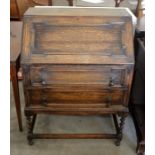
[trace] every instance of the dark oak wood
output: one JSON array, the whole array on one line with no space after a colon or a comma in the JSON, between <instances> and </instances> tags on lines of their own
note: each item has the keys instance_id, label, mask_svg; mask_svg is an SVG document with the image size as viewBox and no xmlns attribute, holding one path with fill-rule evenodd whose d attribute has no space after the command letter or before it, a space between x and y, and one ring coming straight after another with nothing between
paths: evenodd
<instances>
[{"instance_id":1,"label":"dark oak wood","mask_svg":"<svg viewBox=\"0 0 155 155\"><path fill-rule=\"evenodd\" d=\"M113 114L114 121L115 125L117 128L117 133L115 134L101 133L97 133L81 134L60 134L38 133L33 133L33 130L37 114L30 116L26 116L27 118L28 135L27 137L29 146L33 144L33 139L104 139L102 138L107 139L115 138L117 139L116 144L118 147L120 144L121 139L122 141L123 134L122 136L122 131L125 119L128 113L126 112L122 112L117 114L122 117L120 119L120 124L118 123L116 114Z\"/></svg>"},{"instance_id":2,"label":"dark oak wood","mask_svg":"<svg viewBox=\"0 0 155 155\"><path fill-rule=\"evenodd\" d=\"M104 115L113 114L117 114L121 112L128 113L128 108L121 105L117 105L113 106L107 107L102 108L104 107L96 108L67 108L69 109L59 108L55 109L47 107L39 106L32 106L29 108L28 106L25 110L25 115L26 115L30 116L28 115L41 114L50 114L55 115L53 114L64 115L77 115L81 116L86 115Z\"/></svg>"},{"instance_id":3,"label":"dark oak wood","mask_svg":"<svg viewBox=\"0 0 155 155\"><path fill-rule=\"evenodd\" d=\"M10 0L10 19L13 20L19 20L17 21L22 20L24 12L28 9L29 5L27 0Z\"/></svg>"},{"instance_id":4,"label":"dark oak wood","mask_svg":"<svg viewBox=\"0 0 155 155\"><path fill-rule=\"evenodd\" d=\"M116 119L115 122L115 126L118 127L117 134L117 138L116 145L119 146L120 146L120 143L123 137L123 128L125 123L125 119L127 115L126 113L121 113L121 115L119 127L118 126L117 124L116 126Z\"/></svg>"},{"instance_id":5,"label":"dark oak wood","mask_svg":"<svg viewBox=\"0 0 155 155\"><path fill-rule=\"evenodd\" d=\"M128 103L133 73L134 63L132 23L130 15L125 9L116 10L110 9L84 8L63 8L65 9L59 8L46 9L40 8L30 8L25 14L23 32L22 61L22 66L24 79L25 107L25 114L27 118L28 132L28 140L29 144L32 144L32 139L39 138L116 138L116 144L120 145L125 118L128 112ZM42 113L45 114L84 115L112 115L118 115L113 117L116 128L116 133L110 135L108 134L84 134L80 135L72 134L67 135L61 134L35 134L32 130L34 122L33 119L34 115ZM119 116L120 121L116 121Z\"/></svg>"},{"instance_id":6,"label":"dark oak wood","mask_svg":"<svg viewBox=\"0 0 155 155\"><path fill-rule=\"evenodd\" d=\"M32 138L39 139L104 139L102 138L107 139L116 138L116 135L114 134L92 134L94 133L88 134L36 134L38 133L34 134L33 133Z\"/></svg>"},{"instance_id":7,"label":"dark oak wood","mask_svg":"<svg viewBox=\"0 0 155 155\"><path fill-rule=\"evenodd\" d=\"M10 0L10 18L16 20L20 19L20 17L18 5L16 0Z\"/></svg>"},{"instance_id":8,"label":"dark oak wood","mask_svg":"<svg viewBox=\"0 0 155 155\"><path fill-rule=\"evenodd\" d=\"M12 83L14 96L16 109L17 117L19 126L19 130L21 131L23 130L22 123L21 109L20 100L19 92L18 79L17 73L18 73L20 66L20 47L21 43L22 27L22 22L11 22L10 25L10 56L10 72Z\"/></svg>"}]
</instances>

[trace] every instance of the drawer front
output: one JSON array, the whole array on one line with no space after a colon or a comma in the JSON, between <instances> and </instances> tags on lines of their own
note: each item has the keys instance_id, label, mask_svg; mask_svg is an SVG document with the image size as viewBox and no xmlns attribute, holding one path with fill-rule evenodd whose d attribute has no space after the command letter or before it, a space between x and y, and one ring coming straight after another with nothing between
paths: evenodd
<instances>
[{"instance_id":1,"label":"drawer front","mask_svg":"<svg viewBox=\"0 0 155 155\"><path fill-rule=\"evenodd\" d=\"M55 65L57 66L51 65L40 66L31 66L30 69L30 79L29 84L32 86L44 86L63 85L85 85L90 86L90 84L93 88L93 85L102 85L103 88L112 87L124 87L126 84L126 68L123 68L119 66L109 66L91 65L93 66L85 65L87 66L81 65Z\"/></svg>"},{"instance_id":2,"label":"drawer front","mask_svg":"<svg viewBox=\"0 0 155 155\"><path fill-rule=\"evenodd\" d=\"M29 104L32 105L51 106L55 106L59 107L64 106L69 107L67 106L77 107L75 106L82 107L86 107L90 105L94 106L95 108L95 105L108 106L106 107L113 105L119 105L124 103L125 97L125 91L116 90L111 92L106 90L104 91L97 92L89 91L54 91L50 89L29 89L28 92Z\"/></svg>"}]
</instances>

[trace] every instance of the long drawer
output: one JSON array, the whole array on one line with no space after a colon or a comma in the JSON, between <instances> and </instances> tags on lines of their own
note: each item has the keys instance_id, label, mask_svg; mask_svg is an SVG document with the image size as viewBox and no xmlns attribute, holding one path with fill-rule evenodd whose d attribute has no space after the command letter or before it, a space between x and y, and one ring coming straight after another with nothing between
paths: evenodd
<instances>
[{"instance_id":1,"label":"long drawer","mask_svg":"<svg viewBox=\"0 0 155 155\"><path fill-rule=\"evenodd\" d=\"M124 66L104 65L49 65L35 66L35 65L29 67L29 78L27 82L27 85L37 87L48 86L50 87L54 85L92 85L90 86L97 85L102 85L103 88L112 87L123 87L127 85L127 68L124 64Z\"/></svg>"},{"instance_id":2,"label":"long drawer","mask_svg":"<svg viewBox=\"0 0 155 155\"><path fill-rule=\"evenodd\" d=\"M100 105L101 106L106 106L108 107L112 105L117 105L124 104L125 101L126 91L118 90L113 90L95 91L97 92L91 91L55 91L51 89L44 89L46 88L38 89L32 89L34 88L27 90L28 98L29 101L27 106L32 105L52 106L61 107L61 106L72 107L84 107L91 106L95 107Z\"/></svg>"}]
</instances>

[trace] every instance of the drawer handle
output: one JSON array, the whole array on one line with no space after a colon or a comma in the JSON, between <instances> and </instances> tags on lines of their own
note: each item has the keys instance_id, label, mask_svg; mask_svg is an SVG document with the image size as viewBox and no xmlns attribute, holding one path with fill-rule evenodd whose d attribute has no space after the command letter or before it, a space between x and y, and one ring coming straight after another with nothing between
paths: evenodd
<instances>
[{"instance_id":1,"label":"drawer handle","mask_svg":"<svg viewBox=\"0 0 155 155\"><path fill-rule=\"evenodd\" d=\"M114 83L112 78L110 78L109 86L114 86Z\"/></svg>"},{"instance_id":2,"label":"drawer handle","mask_svg":"<svg viewBox=\"0 0 155 155\"><path fill-rule=\"evenodd\" d=\"M42 85L46 85L46 82L44 80L40 83L42 83Z\"/></svg>"},{"instance_id":3,"label":"drawer handle","mask_svg":"<svg viewBox=\"0 0 155 155\"><path fill-rule=\"evenodd\" d=\"M42 97L42 102L40 103L44 106L47 106L47 98L46 97Z\"/></svg>"},{"instance_id":4,"label":"drawer handle","mask_svg":"<svg viewBox=\"0 0 155 155\"><path fill-rule=\"evenodd\" d=\"M42 104L43 106L47 106L47 102L43 101Z\"/></svg>"},{"instance_id":5,"label":"drawer handle","mask_svg":"<svg viewBox=\"0 0 155 155\"><path fill-rule=\"evenodd\" d=\"M107 101L107 107L110 107L112 103L112 97L110 96L108 96Z\"/></svg>"}]
</instances>

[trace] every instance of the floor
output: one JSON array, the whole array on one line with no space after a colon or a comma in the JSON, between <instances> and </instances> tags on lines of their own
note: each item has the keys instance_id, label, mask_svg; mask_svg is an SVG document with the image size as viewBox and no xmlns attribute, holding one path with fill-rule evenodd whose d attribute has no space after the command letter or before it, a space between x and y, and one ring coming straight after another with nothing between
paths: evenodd
<instances>
[{"instance_id":1,"label":"floor","mask_svg":"<svg viewBox=\"0 0 155 155\"><path fill-rule=\"evenodd\" d=\"M27 143L26 136L26 129L24 113L22 112L23 120L24 131L19 133L18 128L16 114L12 89L12 84L11 86L10 96L11 100L11 108L10 115L11 113L10 124L10 131L11 139L10 137L11 149L11 155L136 155L135 151L136 149L136 135L134 125L130 115L128 116L126 122L124 132L124 137L120 147L115 146L113 138L112 140L102 139L104 140L84 140L86 139L77 140L34 140L34 145L30 147ZM51 132L58 133L65 132L63 133L71 132L69 133L92 132L96 133L107 132L114 132L114 125L110 116L103 117L99 116L100 117L94 116L90 117L86 117L54 116L48 116L42 115L38 116L35 128L35 131L40 132L44 131L45 132ZM22 84L20 81L20 94L21 98L22 110L23 112L24 106L24 100Z\"/></svg>"},{"instance_id":2,"label":"floor","mask_svg":"<svg viewBox=\"0 0 155 155\"><path fill-rule=\"evenodd\" d=\"M115 146L114 140L95 140L91 139L87 140L58 140L34 140L34 145L30 147L27 143L26 136L26 129L24 113L23 111L24 107L24 100L22 84L20 81L20 93L22 108L22 115L24 130L23 132L19 132L18 129L16 114L12 89L12 84L11 87L10 96L11 100L10 121L10 133L11 155L136 155L135 151L136 149L136 135L134 125L130 115L128 116L126 122L124 132L124 137L120 147ZM59 133L63 132L68 133L66 132L75 133L94 132L99 133L108 131L113 132L114 130L114 125L110 116L102 117L93 116L91 117L85 117L53 116L46 116L42 115L37 118L36 126L35 127L35 131L40 132L44 131L45 132L55 132ZM53 0L54 5L66 5L68 4L66 0Z\"/></svg>"}]
</instances>

